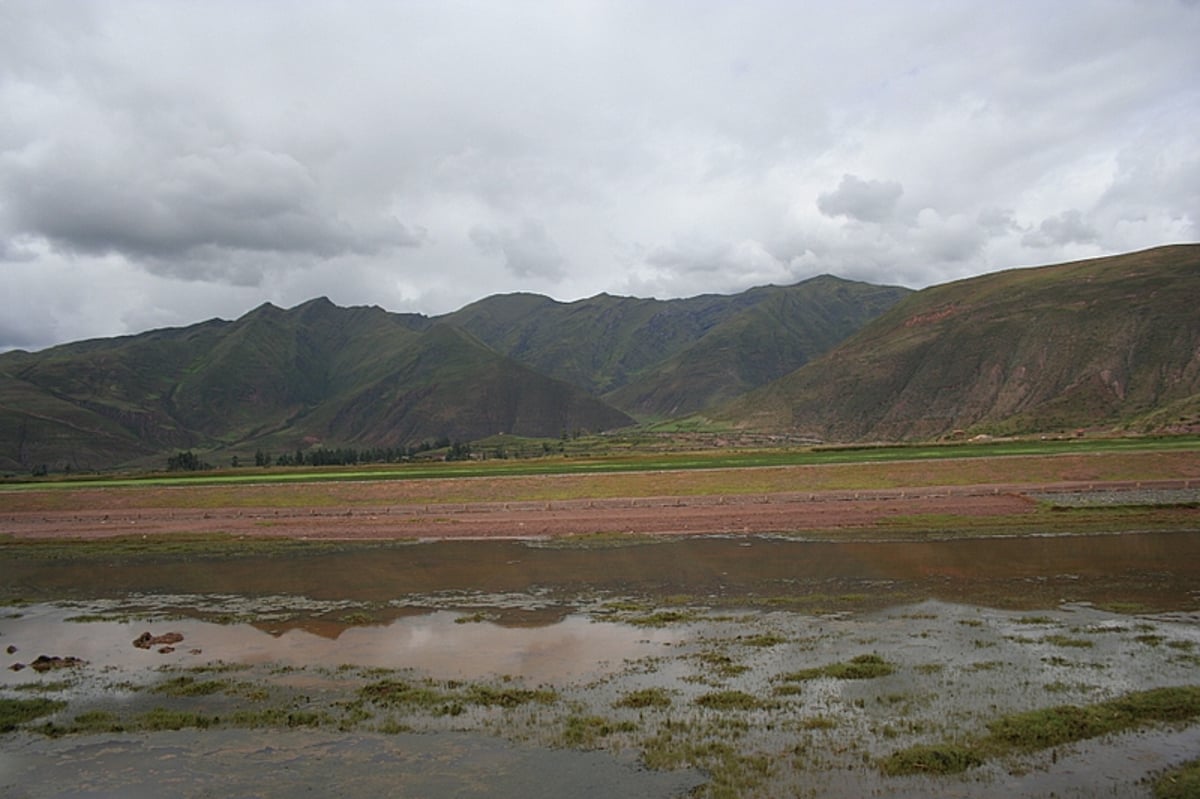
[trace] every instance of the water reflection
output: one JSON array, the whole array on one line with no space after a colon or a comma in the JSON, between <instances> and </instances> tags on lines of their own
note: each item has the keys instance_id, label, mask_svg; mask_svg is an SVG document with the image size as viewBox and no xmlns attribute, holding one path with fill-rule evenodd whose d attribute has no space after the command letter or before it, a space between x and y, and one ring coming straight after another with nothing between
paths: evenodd
<instances>
[{"instance_id":1,"label":"water reflection","mask_svg":"<svg viewBox=\"0 0 1200 799\"><path fill-rule=\"evenodd\" d=\"M540 627L507 627L487 622L462 623L463 615L447 611L405 616L383 625L337 626L314 630L293 626L281 631L268 624L218 624L192 619L175 619L159 622L67 621L82 609L38 605L0 623L5 641L16 648L5 666L30 661L39 654L68 653L89 662L91 669L130 669L170 665L191 666L208 662L334 667L344 663L367 668L411 669L439 678L473 679L510 673L532 683L574 681L617 670L625 661L656 653L678 640L679 633L668 630L645 630L628 625L593 621L575 614ZM169 653L135 648L131 641L149 628L158 634L168 629L184 634L184 640ZM29 680L30 674L4 669L2 680L9 685Z\"/></svg>"},{"instance_id":2,"label":"water reflection","mask_svg":"<svg viewBox=\"0 0 1200 799\"><path fill-rule=\"evenodd\" d=\"M731 601L740 596L849 591L893 592L895 602L931 597L979 604L1092 600L1142 602L1163 610L1191 603L1200 578L1200 532L1001 538L912 542L808 542L759 538L705 538L597 549L540 548L516 542L462 541L347 549L343 551L214 559L121 559L67 561L14 558L0 564L0 574L9 594L35 599L122 597L134 594L191 593L247 596L281 594L328 600L393 603L433 594L519 593L533 595L575 595L594 591L717 596Z\"/></svg>"}]
</instances>

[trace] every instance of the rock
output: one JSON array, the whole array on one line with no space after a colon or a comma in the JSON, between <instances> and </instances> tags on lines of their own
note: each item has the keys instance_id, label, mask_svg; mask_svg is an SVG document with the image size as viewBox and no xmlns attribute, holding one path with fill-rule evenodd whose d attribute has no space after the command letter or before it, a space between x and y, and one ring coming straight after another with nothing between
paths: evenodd
<instances>
[{"instance_id":1,"label":"rock","mask_svg":"<svg viewBox=\"0 0 1200 799\"><path fill-rule=\"evenodd\" d=\"M17 646L9 644L6 649L6 652L11 655L18 651Z\"/></svg>"},{"instance_id":2,"label":"rock","mask_svg":"<svg viewBox=\"0 0 1200 799\"><path fill-rule=\"evenodd\" d=\"M40 673L52 670L56 670L64 668L72 668L84 666L87 662L75 657L69 657L51 656L39 655L29 666Z\"/></svg>"},{"instance_id":3,"label":"rock","mask_svg":"<svg viewBox=\"0 0 1200 799\"><path fill-rule=\"evenodd\" d=\"M173 645L183 640L184 636L177 632L171 632L156 636L153 635L149 632L145 632L132 642L136 648L149 649L156 646L165 645Z\"/></svg>"}]
</instances>

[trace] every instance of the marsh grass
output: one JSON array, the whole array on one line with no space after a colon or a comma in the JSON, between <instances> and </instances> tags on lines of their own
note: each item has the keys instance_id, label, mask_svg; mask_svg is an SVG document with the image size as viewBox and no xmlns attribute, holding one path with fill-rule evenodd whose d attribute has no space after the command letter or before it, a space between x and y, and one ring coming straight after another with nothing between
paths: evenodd
<instances>
[{"instance_id":1,"label":"marsh grass","mask_svg":"<svg viewBox=\"0 0 1200 799\"><path fill-rule=\"evenodd\" d=\"M77 684L77 681L67 680L58 680L56 681L23 683L12 686L10 686L11 690L24 692L51 693L66 690Z\"/></svg>"},{"instance_id":2,"label":"marsh grass","mask_svg":"<svg viewBox=\"0 0 1200 799\"><path fill-rule=\"evenodd\" d=\"M148 731L179 730L187 728L207 729L220 723L220 717L179 710L158 707L135 717L133 726L137 729Z\"/></svg>"},{"instance_id":3,"label":"marsh grass","mask_svg":"<svg viewBox=\"0 0 1200 799\"><path fill-rule=\"evenodd\" d=\"M206 696L231 690L233 684L225 680L197 680L194 676L185 675L174 678L155 686L152 692L174 697L189 697Z\"/></svg>"},{"instance_id":4,"label":"marsh grass","mask_svg":"<svg viewBox=\"0 0 1200 799\"><path fill-rule=\"evenodd\" d=\"M17 726L37 718L55 713L65 708L68 703L43 698L27 699L20 699L0 698L0 732L9 732L15 730Z\"/></svg>"},{"instance_id":5,"label":"marsh grass","mask_svg":"<svg viewBox=\"0 0 1200 799\"><path fill-rule=\"evenodd\" d=\"M633 691L626 694L614 703L614 708L641 709L665 709L670 707L673 702L667 689L659 687L653 687Z\"/></svg>"},{"instance_id":6,"label":"marsh grass","mask_svg":"<svg viewBox=\"0 0 1200 799\"><path fill-rule=\"evenodd\" d=\"M673 770L685 767L697 768L709 774L709 781L697 794L714 799L737 799L750 794L772 775L772 758L766 755L742 752L722 738L719 730L699 729L674 726L643 742L642 762L647 768L659 770Z\"/></svg>"},{"instance_id":7,"label":"marsh grass","mask_svg":"<svg viewBox=\"0 0 1200 799\"><path fill-rule=\"evenodd\" d=\"M1195 799L1200 796L1200 758L1183 764L1164 773L1155 780L1153 787L1153 794L1155 799Z\"/></svg>"},{"instance_id":8,"label":"marsh grass","mask_svg":"<svg viewBox=\"0 0 1200 799\"><path fill-rule=\"evenodd\" d=\"M895 670L895 666L879 655L874 653L859 655L845 662L832 663L824 666L800 670L783 675L779 678L786 682L797 682L816 679L824 677L836 679L851 680L872 679L891 675Z\"/></svg>"},{"instance_id":9,"label":"marsh grass","mask_svg":"<svg viewBox=\"0 0 1200 799\"><path fill-rule=\"evenodd\" d=\"M701 652L693 657L710 668L711 673L720 678L725 679L738 676L750 670L749 666L734 661L732 657L723 652Z\"/></svg>"},{"instance_id":10,"label":"marsh grass","mask_svg":"<svg viewBox=\"0 0 1200 799\"><path fill-rule=\"evenodd\" d=\"M694 700L694 704L705 709L724 711L744 711L761 709L772 705L748 693L737 690L721 690L700 695Z\"/></svg>"},{"instance_id":11,"label":"marsh grass","mask_svg":"<svg viewBox=\"0 0 1200 799\"><path fill-rule=\"evenodd\" d=\"M637 725L631 721L625 721L615 722L600 716L592 715L572 715L567 717L562 736L562 740L565 745L574 748L584 749L593 748L603 739L618 733L631 733L637 731Z\"/></svg>"},{"instance_id":12,"label":"marsh grass","mask_svg":"<svg viewBox=\"0 0 1200 799\"><path fill-rule=\"evenodd\" d=\"M1042 637L1042 642L1061 647L1074 648L1090 648L1094 647L1094 641L1082 638L1076 638L1060 634L1053 634Z\"/></svg>"},{"instance_id":13,"label":"marsh grass","mask_svg":"<svg viewBox=\"0 0 1200 799\"><path fill-rule=\"evenodd\" d=\"M559 698L557 692L548 688L529 689L508 685L498 687L475 683L464 685L452 681L441 687L431 681L416 683L394 679L386 679L363 686L358 692L359 698L378 706L424 712L436 715L461 715L468 705L512 709L529 703L552 704Z\"/></svg>"},{"instance_id":14,"label":"marsh grass","mask_svg":"<svg viewBox=\"0 0 1200 799\"><path fill-rule=\"evenodd\" d=\"M702 617L701 611L683 609L681 610L659 610L645 615L631 617L623 620L627 623L635 626L656 628L676 624L692 622Z\"/></svg>"},{"instance_id":15,"label":"marsh grass","mask_svg":"<svg viewBox=\"0 0 1200 799\"><path fill-rule=\"evenodd\" d=\"M880 768L883 773L890 776L915 775L919 774L934 775L946 775L959 773L980 765L984 762L983 758L971 748L955 744L939 744L937 745L918 745L893 753L880 761Z\"/></svg>"},{"instance_id":16,"label":"marsh grass","mask_svg":"<svg viewBox=\"0 0 1200 799\"><path fill-rule=\"evenodd\" d=\"M1062 705L1003 716L987 725L988 734L969 744L920 745L897 751L879 761L879 768L887 775L957 773L991 758L1012 753L1027 753L1133 729L1155 722L1173 723L1193 720L1200 716L1200 686L1182 686L1148 690L1089 705Z\"/></svg>"}]
</instances>

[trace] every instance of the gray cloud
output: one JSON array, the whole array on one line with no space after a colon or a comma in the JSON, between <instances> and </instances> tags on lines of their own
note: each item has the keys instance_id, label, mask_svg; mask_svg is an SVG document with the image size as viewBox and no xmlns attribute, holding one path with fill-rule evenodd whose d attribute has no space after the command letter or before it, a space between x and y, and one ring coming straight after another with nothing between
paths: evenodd
<instances>
[{"instance_id":1,"label":"gray cloud","mask_svg":"<svg viewBox=\"0 0 1200 799\"><path fill-rule=\"evenodd\" d=\"M505 268L516 277L538 277L556 280L564 275L565 261L554 242L550 240L543 225L533 220L527 220L515 231L508 228L495 229L477 225L469 231L470 240L486 255L503 255Z\"/></svg>"},{"instance_id":2,"label":"gray cloud","mask_svg":"<svg viewBox=\"0 0 1200 799\"><path fill-rule=\"evenodd\" d=\"M817 200L817 206L822 213L830 217L843 216L863 222L883 222L891 217L903 192L903 188L899 182L891 181L863 180L852 174L845 174L836 190L820 194Z\"/></svg>"},{"instance_id":3,"label":"gray cloud","mask_svg":"<svg viewBox=\"0 0 1200 799\"><path fill-rule=\"evenodd\" d=\"M311 172L289 155L253 149L222 148L184 154L148 163L127 152L99 159L52 151L37 163L3 170L0 181L7 199L8 226L21 235L41 237L63 251L96 255L115 253L155 263L157 271L188 277L212 277L224 270L192 276L189 265L197 259L210 262L225 252L283 253L327 258L348 253L379 253L389 248L419 245L422 236L395 220L373 220L367 225L355 225L340 217L336 208L325 207Z\"/></svg>"},{"instance_id":4,"label":"gray cloud","mask_svg":"<svg viewBox=\"0 0 1200 799\"><path fill-rule=\"evenodd\" d=\"M1075 209L1071 209L1054 216L1043 219L1038 228L1025 234L1022 238L1022 242L1026 247L1043 248L1071 244L1082 244L1093 243L1099 239L1099 232L1085 221L1081 212Z\"/></svg>"},{"instance_id":5,"label":"gray cloud","mask_svg":"<svg viewBox=\"0 0 1200 799\"><path fill-rule=\"evenodd\" d=\"M916 287L997 269L1105 254L1200 237L1200 93L1200 9L1195 3L1063 0L1050 11L1030 5L849 0L836 6L767 1L745 4L618 1L591 4L331 2L298 3L6 0L0 6L0 307L11 340L34 345L242 313L266 300L288 306L322 293L337 302L438 313L500 291L538 291L569 300L603 291L677 296L798 280L821 272Z\"/></svg>"}]
</instances>

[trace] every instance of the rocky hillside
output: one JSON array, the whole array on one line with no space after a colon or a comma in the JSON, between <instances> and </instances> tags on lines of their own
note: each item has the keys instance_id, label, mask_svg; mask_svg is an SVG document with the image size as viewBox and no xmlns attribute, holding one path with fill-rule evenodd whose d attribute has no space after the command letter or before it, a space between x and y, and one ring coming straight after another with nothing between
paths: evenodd
<instances>
[{"instance_id":1,"label":"rocky hillside","mask_svg":"<svg viewBox=\"0 0 1200 799\"><path fill-rule=\"evenodd\" d=\"M1074 431L1079 428L1180 430L1200 423L1200 245L1175 245L1136 253L1046 267L1010 270L934 287L915 293L820 359L723 408L716 416L738 426L805 433L823 440L899 440L971 435Z\"/></svg>"}]
</instances>

